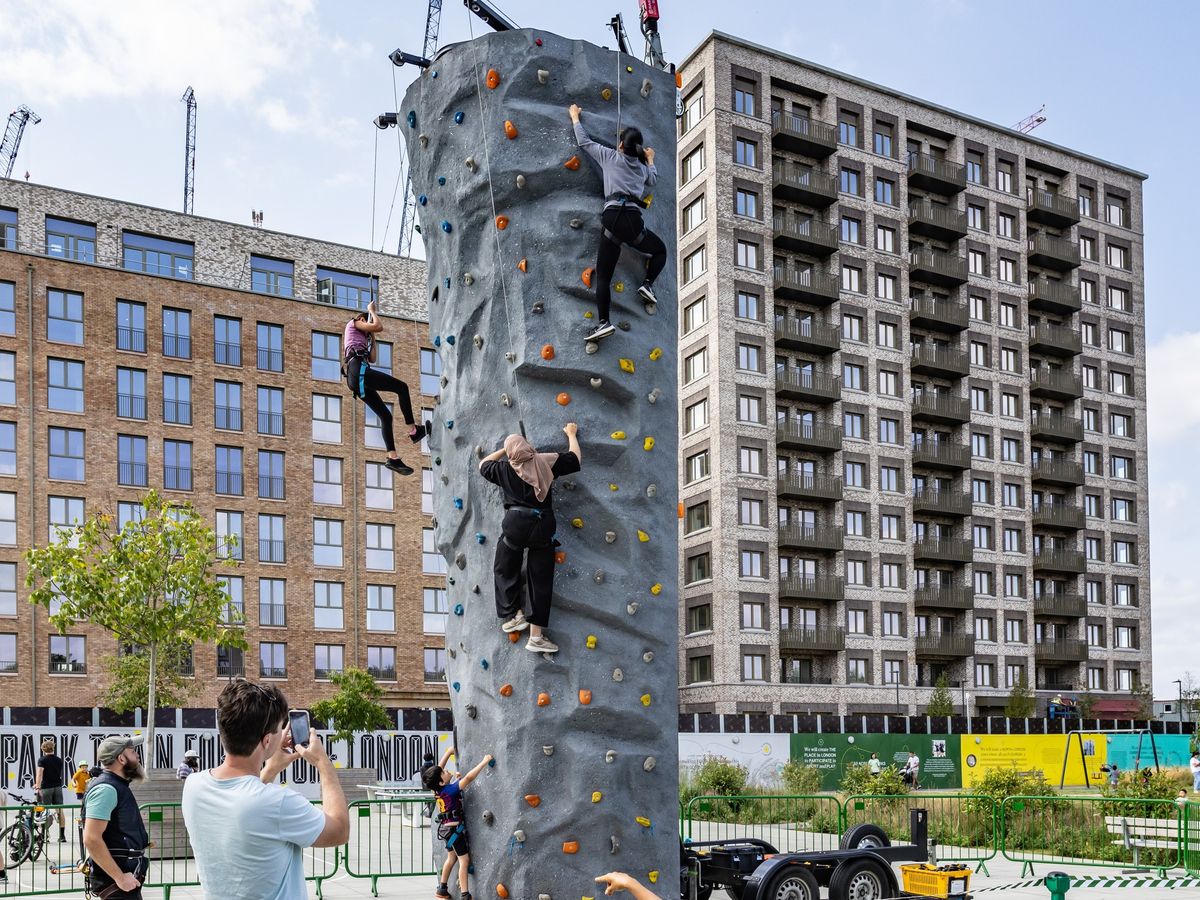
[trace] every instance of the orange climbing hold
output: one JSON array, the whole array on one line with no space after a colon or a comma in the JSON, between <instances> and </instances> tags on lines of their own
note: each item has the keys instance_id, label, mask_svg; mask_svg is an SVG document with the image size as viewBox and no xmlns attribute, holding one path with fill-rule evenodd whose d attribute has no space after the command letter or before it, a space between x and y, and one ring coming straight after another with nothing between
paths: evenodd
<instances>
[{"instance_id":1,"label":"orange climbing hold","mask_svg":"<svg viewBox=\"0 0 1200 900\"><path fill-rule=\"evenodd\" d=\"M507 887L502 883L497 883L496 888L496 895L504 900L510 896Z\"/></svg>"},{"instance_id":2,"label":"orange climbing hold","mask_svg":"<svg viewBox=\"0 0 1200 900\"><path fill-rule=\"evenodd\" d=\"M592 691L585 689L580 689L578 693L580 705L590 705L592 698Z\"/></svg>"},{"instance_id":3,"label":"orange climbing hold","mask_svg":"<svg viewBox=\"0 0 1200 900\"><path fill-rule=\"evenodd\" d=\"M531 808L537 808L540 804L541 800L540 796L535 794L530 794L523 797Z\"/></svg>"},{"instance_id":4,"label":"orange climbing hold","mask_svg":"<svg viewBox=\"0 0 1200 900\"><path fill-rule=\"evenodd\" d=\"M571 401L570 395L566 392L560 392L557 396L556 400L559 405L564 406L568 405Z\"/></svg>"},{"instance_id":5,"label":"orange climbing hold","mask_svg":"<svg viewBox=\"0 0 1200 900\"><path fill-rule=\"evenodd\" d=\"M518 130L511 120L506 120L504 124L505 133L508 139L515 139L518 135Z\"/></svg>"},{"instance_id":6,"label":"orange climbing hold","mask_svg":"<svg viewBox=\"0 0 1200 900\"><path fill-rule=\"evenodd\" d=\"M580 161L577 155L574 155L564 163L564 167L573 171L578 170L580 166Z\"/></svg>"},{"instance_id":7,"label":"orange climbing hold","mask_svg":"<svg viewBox=\"0 0 1200 900\"><path fill-rule=\"evenodd\" d=\"M594 273L594 268L590 267L584 270L581 277L583 282L588 288L592 288L592 281Z\"/></svg>"},{"instance_id":8,"label":"orange climbing hold","mask_svg":"<svg viewBox=\"0 0 1200 900\"><path fill-rule=\"evenodd\" d=\"M550 705L551 699L549 693L545 692L538 693L537 702L538 707L544 707Z\"/></svg>"},{"instance_id":9,"label":"orange climbing hold","mask_svg":"<svg viewBox=\"0 0 1200 900\"><path fill-rule=\"evenodd\" d=\"M526 258L522 258L517 264L517 268L523 273L527 272L528 263Z\"/></svg>"},{"instance_id":10,"label":"orange climbing hold","mask_svg":"<svg viewBox=\"0 0 1200 900\"><path fill-rule=\"evenodd\" d=\"M556 564L561 564L566 561L567 555L565 551L557 551L555 554L555 560Z\"/></svg>"},{"instance_id":11,"label":"orange climbing hold","mask_svg":"<svg viewBox=\"0 0 1200 900\"><path fill-rule=\"evenodd\" d=\"M521 636L519 632L509 632L508 637L511 643L516 643L520 640Z\"/></svg>"},{"instance_id":12,"label":"orange climbing hold","mask_svg":"<svg viewBox=\"0 0 1200 900\"><path fill-rule=\"evenodd\" d=\"M562 850L564 854L576 854L579 849L579 843L576 841L567 841L562 844Z\"/></svg>"},{"instance_id":13,"label":"orange climbing hold","mask_svg":"<svg viewBox=\"0 0 1200 900\"><path fill-rule=\"evenodd\" d=\"M495 221L496 227L500 230L505 230L509 223L509 218L502 214L496 216Z\"/></svg>"},{"instance_id":14,"label":"orange climbing hold","mask_svg":"<svg viewBox=\"0 0 1200 900\"><path fill-rule=\"evenodd\" d=\"M682 502L677 504L677 518L682 519L684 518L684 505Z\"/></svg>"},{"instance_id":15,"label":"orange climbing hold","mask_svg":"<svg viewBox=\"0 0 1200 900\"><path fill-rule=\"evenodd\" d=\"M513 686L510 684L505 684L500 688L499 692L502 697L508 697L512 695L513 691Z\"/></svg>"},{"instance_id":16,"label":"orange climbing hold","mask_svg":"<svg viewBox=\"0 0 1200 900\"><path fill-rule=\"evenodd\" d=\"M493 90L499 86L501 80L498 72L494 68L490 68L487 73L486 78L486 83L488 88Z\"/></svg>"},{"instance_id":17,"label":"orange climbing hold","mask_svg":"<svg viewBox=\"0 0 1200 900\"><path fill-rule=\"evenodd\" d=\"M541 357L545 360L549 361L555 359L555 351L553 345L549 344L545 344L541 350Z\"/></svg>"}]
</instances>

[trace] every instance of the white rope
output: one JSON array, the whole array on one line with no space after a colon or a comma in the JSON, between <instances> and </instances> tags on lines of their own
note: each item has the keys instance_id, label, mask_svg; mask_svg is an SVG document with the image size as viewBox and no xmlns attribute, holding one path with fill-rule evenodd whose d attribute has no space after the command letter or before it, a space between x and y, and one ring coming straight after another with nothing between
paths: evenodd
<instances>
[{"instance_id":1,"label":"white rope","mask_svg":"<svg viewBox=\"0 0 1200 900\"><path fill-rule=\"evenodd\" d=\"M374 243L376 220L377 183L378 167L378 153L379 133L380 129L376 128L375 133L373 167L372 203L371 206L371 235L369 247L374 248Z\"/></svg>"},{"instance_id":2,"label":"white rope","mask_svg":"<svg viewBox=\"0 0 1200 900\"><path fill-rule=\"evenodd\" d=\"M619 47L615 54L617 62L617 76L616 81L618 118L617 119L617 139L620 140L622 118L621 113L621 55Z\"/></svg>"}]
</instances>

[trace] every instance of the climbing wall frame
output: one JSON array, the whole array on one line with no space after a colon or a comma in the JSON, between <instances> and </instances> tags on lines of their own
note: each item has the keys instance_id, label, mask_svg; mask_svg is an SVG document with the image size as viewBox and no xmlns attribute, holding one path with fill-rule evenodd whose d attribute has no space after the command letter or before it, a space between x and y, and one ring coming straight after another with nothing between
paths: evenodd
<instances>
[{"instance_id":1,"label":"climbing wall frame","mask_svg":"<svg viewBox=\"0 0 1200 900\"><path fill-rule=\"evenodd\" d=\"M602 894L593 877L615 869L628 871L669 898L677 891L677 705L678 581L674 78L630 57L544 32L517 29L446 47L405 94L401 115L428 261L430 338L441 354L444 375L430 443L434 466L436 539L449 564L448 680L463 770L490 752L497 760L466 792L475 896L565 900ZM492 560L503 513L499 491L478 475L478 459L521 428L539 450L566 450L563 424L578 422L583 468L554 487L559 542L550 636L562 649L554 658L531 653L499 629L492 586ZM595 323L589 271L596 263L603 193L599 173L576 146L566 108L578 102L592 139L614 145L618 120L640 127L657 154L658 181L645 220L670 249L668 266L657 282L658 308L648 308L637 296L645 258L625 250L614 278L613 322L619 330L597 347L583 340Z\"/></svg>"}]
</instances>

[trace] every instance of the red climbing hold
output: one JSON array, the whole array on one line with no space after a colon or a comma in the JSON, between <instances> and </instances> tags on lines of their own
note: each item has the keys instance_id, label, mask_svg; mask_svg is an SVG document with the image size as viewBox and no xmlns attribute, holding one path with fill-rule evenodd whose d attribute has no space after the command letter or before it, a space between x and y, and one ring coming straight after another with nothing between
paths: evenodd
<instances>
[{"instance_id":1,"label":"red climbing hold","mask_svg":"<svg viewBox=\"0 0 1200 900\"><path fill-rule=\"evenodd\" d=\"M498 72L494 68L490 68L486 75L486 84L488 88L493 90L499 86L500 82L500 77Z\"/></svg>"},{"instance_id":2,"label":"red climbing hold","mask_svg":"<svg viewBox=\"0 0 1200 900\"><path fill-rule=\"evenodd\" d=\"M496 227L500 230L505 230L509 223L509 218L502 214L496 216L495 221Z\"/></svg>"},{"instance_id":3,"label":"red climbing hold","mask_svg":"<svg viewBox=\"0 0 1200 900\"><path fill-rule=\"evenodd\" d=\"M592 288L592 281L594 273L594 268L590 267L584 270L581 276L583 282L588 288Z\"/></svg>"},{"instance_id":4,"label":"red climbing hold","mask_svg":"<svg viewBox=\"0 0 1200 900\"><path fill-rule=\"evenodd\" d=\"M571 400L570 395L566 392L560 392L556 398L557 403L562 406L565 406L569 404Z\"/></svg>"},{"instance_id":5,"label":"red climbing hold","mask_svg":"<svg viewBox=\"0 0 1200 900\"><path fill-rule=\"evenodd\" d=\"M565 551L557 551L555 554L555 560L556 564L561 564L566 561L567 555Z\"/></svg>"},{"instance_id":6,"label":"red climbing hold","mask_svg":"<svg viewBox=\"0 0 1200 900\"><path fill-rule=\"evenodd\" d=\"M564 854L576 854L579 849L579 843L576 841L568 841L562 843L562 850Z\"/></svg>"},{"instance_id":7,"label":"red climbing hold","mask_svg":"<svg viewBox=\"0 0 1200 900\"><path fill-rule=\"evenodd\" d=\"M513 688L511 684L504 684L499 691L500 695L504 697L508 697L512 695L513 691Z\"/></svg>"},{"instance_id":8,"label":"red climbing hold","mask_svg":"<svg viewBox=\"0 0 1200 900\"><path fill-rule=\"evenodd\" d=\"M496 895L503 900L509 897L509 892L506 886L502 883L497 883L496 888Z\"/></svg>"},{"instance_id":9,"label":"red climbing hold","mask_svg":"<svg viewBox=\"0 0 1200 900\"><path fill-rule=\"evenodd\" d=\"M537 808L540 804L541 800L540 796L535 794L530 794L523 797L531 808Z\"/></svg>"},{"instance_id":10,"label":"red climbing hold","mask_svg":"<svg viewBox=\"0 0 1200 900\"><path fill-rule=\"evenodd\" d=\"M564 167L572 171L580 169L580 161L577 155L574 155L564 163Z\"/></svg>"},{"instance_id":11,"label":"red climbing hold","mask_svg":"<svg viewBox=\"0 0 1200 900\"><path fill-rule=\"evenodd\" d=\"M504 124L505 133L508 139L515 139L518 135L518 130L511 120L506 120Z\"/></svg>"}]
</instances>

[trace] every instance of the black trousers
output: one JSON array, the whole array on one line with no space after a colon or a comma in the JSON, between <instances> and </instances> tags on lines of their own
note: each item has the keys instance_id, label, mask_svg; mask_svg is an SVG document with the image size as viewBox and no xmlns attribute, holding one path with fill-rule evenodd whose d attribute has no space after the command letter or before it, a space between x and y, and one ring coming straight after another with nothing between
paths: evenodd
<instances>
[{"instance_id":1,"label":"black trousers","mask_svg":"<svg viewBox=\"0 0 1200 900\"><path fill-rule=\"evenodd\" d=\"M414 420L409 390L406 383L369 365L359 358L353 358L346 363L347 383L352 393L358 396L360 369L363 365L367 365L364 381L365 394L360 398L380 419L382 432L387 450L392 453L396 449L393 428L393 417L385 402L380 395L380 391L395 393L398 397L401 413L406 424L413 425Z\"/></svg>"},{"instance_id":2,"label":"black trousers","mask_svg":"<svg viewBox=\"0 0 1200 900\"><path fill-rule=\"evenodd\" d=\"M556 523L553 513L547 509L538 516L537 511L525 508L512 508L506 511L502 526L502 538L496 542L494 569L494 581L497 616L506 621L525 608L521 592L523 583L528 592L531 610L529 623L543 628L547 627L553 595L554 565L554 538ZM526 574L522 580L523 565Z\"/></svg>"},{"instance_id":3,"label":"black trousers","mask_svg":"<svg viewBox=\"0 0 1200 900\"><path fill-rule=\"evenodd\" d=\"M647 263L646 281L652 284L661 273L667 261L667 252L664 242L655 234L644 227L641 211L632 205L605 208L601 218L603 226L619 240L614 241L602 236L596 266L596 295L598 319L605 322L609 320L611 304L611 282L620 254L622 244L627 245L636 251L650 257Z\"/></svg>"}]
</instances>

